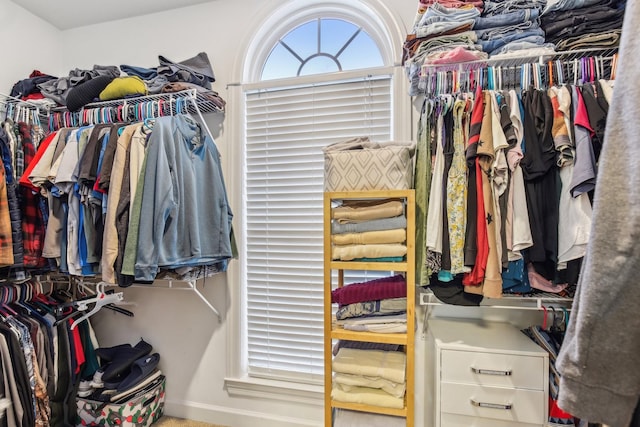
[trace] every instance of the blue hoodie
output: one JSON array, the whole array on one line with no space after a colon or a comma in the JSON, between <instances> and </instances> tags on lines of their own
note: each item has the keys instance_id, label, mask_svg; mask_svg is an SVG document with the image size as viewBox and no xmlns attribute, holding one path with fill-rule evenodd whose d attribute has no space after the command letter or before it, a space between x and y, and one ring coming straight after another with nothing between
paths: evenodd
<instances>
[{"instance_id":1,"label":"blue hoodie","mask_svg":"<svg viewBox=\"0 0 640 427\"><path fill-rule=\"evenodd\" d=\"M148 143L142 203L135 272L135 279L149 281L154 279L160 267L173 268L211 264L227 260L232 257L231 236L232 213L228 201L220 163L220 156L212 139L204 132L196 121L185 115L159 117L156 121Z\"/></svg>"}]
</instances>

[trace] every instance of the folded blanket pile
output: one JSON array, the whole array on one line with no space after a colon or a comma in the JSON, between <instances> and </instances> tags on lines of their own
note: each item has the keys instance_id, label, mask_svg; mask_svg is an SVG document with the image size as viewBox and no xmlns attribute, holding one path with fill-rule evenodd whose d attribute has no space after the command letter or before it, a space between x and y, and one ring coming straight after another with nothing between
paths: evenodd
<instances>
[{"instance_id":1,"label":"folded blanket pile","mask_svg":"<svg viewBox=\"0 0 640 427\"><path fill-rule=\"evenodd\" d=\"M341 348L333 361L332 366L334 373L332 393L332 399L339 401L364 404L392 408L403 408L406 385L405 375L406 365L406 356L403 352L394 351L366 350L347 348Z\"/></svg>"}]
</instances>

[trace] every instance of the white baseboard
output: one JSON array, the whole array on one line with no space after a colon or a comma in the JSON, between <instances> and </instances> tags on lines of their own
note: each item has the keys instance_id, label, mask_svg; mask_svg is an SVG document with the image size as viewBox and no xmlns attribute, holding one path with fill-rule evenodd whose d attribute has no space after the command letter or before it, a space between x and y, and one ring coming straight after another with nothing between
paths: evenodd
<instances>
[{"instance_id":1,"label":"white baseboard","mask_svg":"<svg viewBox=\"0 0 640 427\"><path fill-rule=\"evenodd\" d=\"M223 425L229 427L320 427L322 424L322 420L310 420L259 412L243 409L224 407L194 402L177 401L167 400L165 403L164 414L169 416Z\"/></svg>"}]
</instances>

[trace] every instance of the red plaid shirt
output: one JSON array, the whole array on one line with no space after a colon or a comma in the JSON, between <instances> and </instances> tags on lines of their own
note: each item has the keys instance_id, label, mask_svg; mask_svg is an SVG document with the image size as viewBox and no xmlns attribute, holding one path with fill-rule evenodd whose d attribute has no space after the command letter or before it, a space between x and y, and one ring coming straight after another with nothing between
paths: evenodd
<instances>
[{"instance_id":1,"label":"red plaid shirt","mask_svg":"<svg viewBox=\"0 0 640 427\"><path fill-rule=\"evenodd\" d=\"M47 262L42 256L42 250L46 228L40 207L39 206L42 196L30 188L21 185L19 190L21 198L22 226L24 253L24 266L40 268L46 266ZM35 146L31 138L31 127L24 123L19 123L19 131L22 138L25 166L29 166L36 154Z\"/></svg>"}]
</instances>

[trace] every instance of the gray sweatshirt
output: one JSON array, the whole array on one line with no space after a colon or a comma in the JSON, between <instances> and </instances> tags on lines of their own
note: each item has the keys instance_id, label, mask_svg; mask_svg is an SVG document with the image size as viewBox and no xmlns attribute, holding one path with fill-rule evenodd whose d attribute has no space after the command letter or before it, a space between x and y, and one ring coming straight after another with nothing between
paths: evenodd
<instances>
[{"instance_id":1,"label":"gray sweatshirt","mask_svg":"<svg viewBox=\"0 0 640 427\"><path fill-rule=\"evenodd\" d=\"M628 427L640 394L640 272L640 104L640 40L637 36L637 30L640 26L640 1L627 2L614 94L609 113L603 150L600 157L594 204L591 236L566 336L556 364L561 374L559 406L575 416L594 422L606 423L611 427Z\"/></svg>"},{"instance_id":2,"label":"gray sweatshirt","mask_svg":"<svg viewBox=\"0 0 640 427\"><path fill-rule=\"evenodd\" d=\"M135 266L135 276L137 280L149 281L154 279L160 267L171 268L215 264L232 258L231 233L232 214L228 201L222 173L218 151L213 141L194 120L184 115L157 117L148 143L141 210L141 218L138 235L137 259Z\"/></svg>"}]
</instances>

